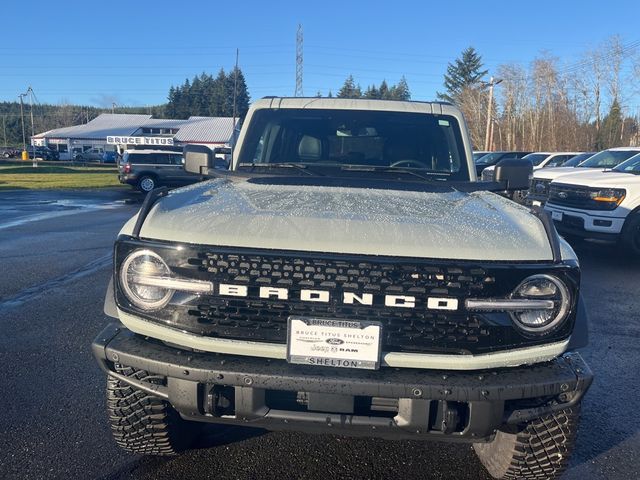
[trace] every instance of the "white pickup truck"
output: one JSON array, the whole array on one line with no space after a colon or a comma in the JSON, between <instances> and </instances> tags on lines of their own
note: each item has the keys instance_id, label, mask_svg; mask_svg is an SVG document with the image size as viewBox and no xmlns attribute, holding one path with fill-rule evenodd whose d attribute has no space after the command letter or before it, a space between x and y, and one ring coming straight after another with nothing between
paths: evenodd
<instances>
[{"instance_id":1,"label":"white pickup truck","mask_svg":"<svg viewBox=\"0 0 640 480\"><path fill-rule=\"evenodd\" d=\"M552 181L562 176L590 174L596 169L601 172L604 169L612 168L627 160L635 155L640 154L640 147L619 147L602 151L592 156L587 160L574 167L545 168L534 171L527 197L525 203L527 204L540 205L546 203L549 193L549 188Z\"/></svg>"},{"instance_id":2,"label":"white pickup truck","mask_svg":"<svg viewBox=\"0 0 640 480\"><path fill-rule=\"evenodd\" d=\"M549 196L545 208L551 215L559 232L564 236L620 241L636 255L640 255L640 153L612 169L601 171L589 171L579 174L561 176L550 183Z\"/></svg>"}]
</instances>

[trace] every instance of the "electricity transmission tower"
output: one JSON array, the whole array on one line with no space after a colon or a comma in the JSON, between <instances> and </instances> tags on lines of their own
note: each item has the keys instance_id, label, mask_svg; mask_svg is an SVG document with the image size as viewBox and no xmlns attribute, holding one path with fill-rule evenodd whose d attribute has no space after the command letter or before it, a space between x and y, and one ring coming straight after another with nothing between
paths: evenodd
<instances>
[{"instance_id":1,"label":"electricity transmission tower","mask_svg":"<svg viewBox=\"0 0 640 480\"><path fill-rule=\"evenodd\" d=\"M299 23L296 38L296 80L295 97L303 97L303 32L302 25Z\"/></svg>"}]
</instances>

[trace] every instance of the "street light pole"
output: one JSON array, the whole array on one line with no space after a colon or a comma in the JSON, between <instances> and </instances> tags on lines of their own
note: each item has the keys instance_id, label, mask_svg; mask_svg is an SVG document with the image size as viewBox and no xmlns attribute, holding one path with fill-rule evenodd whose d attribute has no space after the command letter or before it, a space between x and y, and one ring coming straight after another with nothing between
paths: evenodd
<instances>
[{"instance_id":1,"label":"street light pole","mask_svg":"<svg viewBox=\"0 0 640 480\"><path fill-rule=\"evenodd\" d=\"M31 130L31 142L33 142L33 139L35 135L34 119L33 112L33 106L34 94L33 90L30 85L26 93L31 95L30 96L30 108ZM37 167L37 161L35 153L34 155L32 164L34 168Z\"/></svg>"},{"instance_id":2,"label":"street light pole","mask_svg":"<svg viewBox=\"0 0 640 480\"><path fill-rule=\"evenodd\" d=\"M26 94L20 94L19 97L20 101L21 117L22 128L23 148L23 155L24 157L24 152L26 152L26 143L25 126L24 122L23 105L23 98L28 94L24 93Z\"/></svg>"},{"instance_id":3,"label":"street light pole","mask_svg":"<svg viewBox=\"0 0 640 480\"><path fill-rule=\"evenodd\" d=\"M493 100L493 92L494 86L502 82L502 79L495 79L491 76L489 83L489 97L487 115L486 129L485 142L485 151L489 151L491 142L492 132L491 123Z\"/></svg>"},{"instance_id":4,"label":"street light pole","mask_svg":"<svg viewBox=\"0 0 640 480\"><path fill-rule=\"evenodd\" d=\"M34 121L33 110L33 105L34 99L33 90L29 85L27 92L30 96L30 109L31 129L31 133L32 139L35 135Z\"/></svg>"}]
</instances>

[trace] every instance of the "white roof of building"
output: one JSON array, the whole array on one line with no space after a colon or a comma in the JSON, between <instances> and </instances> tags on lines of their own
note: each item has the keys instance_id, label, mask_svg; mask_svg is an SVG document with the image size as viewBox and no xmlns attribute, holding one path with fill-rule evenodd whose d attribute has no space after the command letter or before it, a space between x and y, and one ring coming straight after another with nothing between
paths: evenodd
<instances>
[{"instance_id":1,"label":"white roof of building","mask_svg":"<svg viewBox=\"0 0 640 480\"><path fill-rule=\"evenodd\" d=\"M79 125L52 130L35 135L34 138L63 138L102 139L114 135L122 135L126 136L131 135L143 124L151 118L151 115L126 114L102 114L85 124Z\"/></svg>"},{"instance_id":2,"label":"white roof of building","mask_svg":"<svg viewBox=\"0 0 640 480\"><path fill-rule=\"evenodd\" d=\"M174 138L175 141L189 143L227 143L233 134L233 118L229 117L190 117L183 126L182 125ZM236 124L238 120L236 117Z\"/></svg>"},{"instance_id":3,"label":"white roof of building","mask_svg":"<svg viewBox=\"0 0 640 480\"><path fill-rule=\"evenodd\" d=\"M227 143L233 134L233 119L229 117L191 117L186 120L164 119L153 119L150 115L128 114L105 114L98 116L86 124L56 129L35 135L33 138L67 138L93 140L102 140L109 136L133 136L141 133L141 128L166 128L179 129L174 137L174 141L186 143Z\"/></svg>"}]
</instances>

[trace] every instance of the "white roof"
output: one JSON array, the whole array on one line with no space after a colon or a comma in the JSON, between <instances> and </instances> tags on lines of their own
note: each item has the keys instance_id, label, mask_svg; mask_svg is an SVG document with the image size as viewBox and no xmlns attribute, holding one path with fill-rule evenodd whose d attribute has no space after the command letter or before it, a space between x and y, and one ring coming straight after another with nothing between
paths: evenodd
<instances>
[{"instance_id":1,"label":"white roof","mask_svg":"<svg viewBox=\"0 0 640 480\"><path fill-rule=\"evenodd\" d=\"M109 136L130 136L137 130L147 121L151 119L151 115L125 114L101 114L86 124L56 129L35 135L34 138L70 138L93 139L103 139Z\"/></svg>"},{"instance_id":2,"label":"white roof","mask_svg":"<svg viewBox=\"0 0 640 480\"><path fill-rule=\"evenodd\" d=\"M228 143L232 136L234 127L233 118L229 117L190 117L180 128L174 137L174 141L186 143ZM236 117L236 124L238 120Z\"/></svg>"},{"instance_id":3,"label":"white roof","mask_svg":"<svg viewBox=\"0 0 640 480\"><path fill-rule=\"evenodd\" d=\"M133 136L141 133L141 128L164 128L179 129L174 137L174 141L185 143L228 143L233 133L233 119L229 117L191 117L187 120L171 119L154 119L149 115L127 114L101 114L86 124L51 130L34 136L33 138L68 138L92 140L104 140L108 136Z\"/></svg>"}]
</instances>

